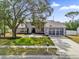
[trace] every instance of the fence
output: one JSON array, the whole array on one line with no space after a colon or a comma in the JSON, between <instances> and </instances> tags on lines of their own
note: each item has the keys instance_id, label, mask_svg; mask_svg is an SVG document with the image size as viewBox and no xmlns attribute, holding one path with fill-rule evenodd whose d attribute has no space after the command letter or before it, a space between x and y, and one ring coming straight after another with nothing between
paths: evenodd
<instances>
[{"instance_id":1,"label":"fence","mask_svg":"<svg viewBox=\"0 0 79 59\"><path fill-rule=\"evenodd\" d=\"M77 35L77 31L71 30L66 30L66 35Z\"/></svg>"}]
</instances>

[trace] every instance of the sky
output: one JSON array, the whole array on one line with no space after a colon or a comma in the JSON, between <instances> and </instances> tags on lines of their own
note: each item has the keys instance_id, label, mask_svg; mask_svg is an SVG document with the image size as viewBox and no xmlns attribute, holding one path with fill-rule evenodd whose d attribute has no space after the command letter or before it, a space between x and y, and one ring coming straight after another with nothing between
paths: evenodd
<instances>
[{"instance_id":1,"label":"sky","mask_svg":"<svg viewBox=\"0 0 79 59\"><path fill-rule=\"evenodd\" d=\"M66 17L65 16L66 13L72 11L79 11L79 0L48 0L50 3L50 5L54 10L51 16L47 18L49 19L48 20L60 21L61 22L69 21L70 20ZM77 18L79 18L78 16Z\"/></svg>"}]
</instances>

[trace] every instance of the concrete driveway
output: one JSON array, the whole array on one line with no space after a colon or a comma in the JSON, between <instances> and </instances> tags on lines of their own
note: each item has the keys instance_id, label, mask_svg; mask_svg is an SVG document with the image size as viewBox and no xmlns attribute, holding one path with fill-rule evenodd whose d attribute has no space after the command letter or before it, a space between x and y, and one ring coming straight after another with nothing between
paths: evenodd
<instances>
[{"instance_id":1,"label":"concrete driveway","mask_svg":"<svg viewBox=\"0 0 79 59\"><path fill-rule=\"evenodd\" d=\"M56 37L50 37L53 42L54 40L54 42L56 46L59 50L58 52L60 52L60 54L63 53L68 56L65 57L68 57L72 59L79 59L79 44L75 42L68 38ZM63 54L62 55L63 57Z\"/></svg>"}]
</instances>

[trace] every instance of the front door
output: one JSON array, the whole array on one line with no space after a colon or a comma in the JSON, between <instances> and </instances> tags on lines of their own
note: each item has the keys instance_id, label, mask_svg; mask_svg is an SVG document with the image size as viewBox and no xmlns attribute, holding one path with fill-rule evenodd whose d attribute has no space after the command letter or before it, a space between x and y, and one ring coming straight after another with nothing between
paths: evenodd
<instances>
[{"instance_id":1,"label":"front door","mask_svg":"<svg viewBox=\"0 0 79 59\"><path fill-rule=\"evenodd\" d=\"M35 33L35 28L32 28L32 33Z\"/></svg>"},{"instance_id":2,"label":"front door","mask_svg":"<svg viewBox=\"0 0 79 59\"><path fill-rule=\"evenodd\" d=\"M29 29L27 27L27 33L29 33Z\"/></svg>"}]
</instances>

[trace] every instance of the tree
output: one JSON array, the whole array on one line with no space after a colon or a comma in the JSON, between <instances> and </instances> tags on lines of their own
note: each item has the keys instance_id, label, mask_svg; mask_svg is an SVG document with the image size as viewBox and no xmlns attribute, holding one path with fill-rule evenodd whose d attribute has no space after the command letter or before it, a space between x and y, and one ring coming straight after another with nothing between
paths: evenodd
<instances>
[{"instance_id":1,"label":"tree","mask_svg":"<svg viewBox=\"0 0 79 59\"><path fill-rule=\"evenodd\" d=\"M4 33L4 37L5 37L5 33L7 28L6 29L6 25L5 14L5 4L4 6L2 1L0 1L0 27L1 33Z\"/></svg>"},{"instance_id":2,"label":"tree","mask_svg":"<svg viewBox=\"0 0 79 59\"><path fill-rule=\"evenodd\" d=\"M51 5L46 1L45 3L39 2L39 4L37 4L41 7L39 8L38 6L37 9L40 11L37 11L38 13L35 12L35 14L33 11L32 17L32 21L33 19L32 24L38 29L40 30L38 31L42 31L43 28L44 30L44 26L46 18L50 16L53 11L53 7L52 9L49 5ZM37 6L32 6L34 7L32 8L37 8L35 7ZM34 11L36 10L33 9L33 10ZM33 2L32 1L32 3L33 3Z\"/></svg>"},{"instance_id":3,"label":"tree","mask_svg":"<svg viewBox=\"0 0 79 59\"><path fill-rule=\"evenodd\" d=\"M37 32L42 33L40 32L44 31L44 27L45 21L37 19L38 20L34 20L32 23L35 27L37 31Z\"/></svg>"},{"instance_id":4,"label":"tree","mask_svg":"<svg viewBox=\"0 0 79 59\"><path fill-rule=\"evenodd\" d=\"M4 24L2 20L0 20L0 34L4 32L3 30L5 29L3 29L4 25L3 27Z\"/></svg>"},{"instance_id":5,"label":"tree","mask_svg":"<svg viewBox=\"0 0 79 59\"><path fill-rule=\"evenodd\" d=\"M77 11L70 11L72 12L68 12L68 13L64 15L67 17L71 18L72 20L76 19L74 18L79 15L79 12Z\"/></svg>"},{"instance_id":6,"label":"tree","mask_svg":"<svg viewBox=\"0 0 79 59\"><path fill-rule=\"evenodd\" d=\"M37 16L41 18L43 18L49 16L51 14L51 10L53 9L50 8L47 0L2 0L4 7L2 8L5 8L5 17L7 18L5 18L7 22L6 22L9 28L12 29L12 37L15 38L16 38L16 30L21 23L27 18L28 20L30 18L34 20L33 16L37 17ZM1 4L1 6L2 6L2 5Z\"/></svg>"},{"instance_id":7,"label":"tree","mask_svg":"<svg viewBox=\"0 0 79 59\"><path fill-rule=\"evenodd\" d=\"M79 21L75 20L75 17L79 15L79 12L77 11L72 11L65 14L65 16L69 18L71 18L71 20L70 21L65 23L65 24L67 28L67 29L72 30L76 30L79 25Z\"/></svg>"},{"instance_id":8,"label":"tree","mask_svg":"<svg viewBox=\"0 0 79 59\"><path fill-rule=\"evenodd\" d=\"M75 20L73 21L65 22L66 28L69 30L76 30L79 26L79 20Z\"/></svg>"}]
</instances>

